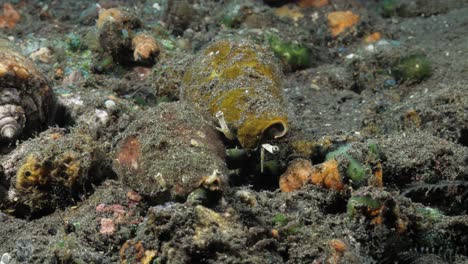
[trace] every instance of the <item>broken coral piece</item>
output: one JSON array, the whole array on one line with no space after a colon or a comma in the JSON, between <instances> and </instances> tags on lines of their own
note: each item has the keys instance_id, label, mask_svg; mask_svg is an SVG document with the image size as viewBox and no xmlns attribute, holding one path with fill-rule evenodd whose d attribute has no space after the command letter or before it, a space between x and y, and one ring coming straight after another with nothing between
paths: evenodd
<instances>
[{"instance_id":1,"label":"broken coral piece","mask_svg":"<svg viewBox=\"0 0 468 264\"><path fill-rule=\"evenodd\" d=\"M338 163L336 160L332 159L321 164L313 166L309 160L305 159L297 159L291 162L286 171L280 178L280 189L284 192L289 192L298 190L308 183L310 182L315 185L321 186L328 189L332 189L340 191L344 189L344 184L338 168Z\"/></svg>"},{"instance_id":2,"label":"broken coral piece","mask_svg":"<svg viewBox=\"0 0 468 264\"><path fill-rule=\"evenodd\" d=\"M285 173L283 173L280 177L279 185L282 192L290 192L301 189L305 185L309 182L313 169L312 164L309 160L303 159L296 159L290 163Z\"/></svg>"},{"instance_id":3,"label":"broken coral piece","mask_svg":"<svg viewBox=\"0 0 468 264\"><path fill-rule=\"evenodd\" d=\"M327 17L329 26L331 32L333 37L335 37L342 33L349 28L357 24L360 20L360 19L359 15L355 14L351 11L335 11L337 12L333 12L329 13Z\"/></svg>"},{"instance_id":4,"label":"broken coral piece","mask_svg":"<svg viewBox=\"0 0 468 264\"><path fill-rule=\"evenodd\" d=\"M4 3L3 6L3 13L0 17L0 28L5 28L10 29L14 28L19 21L21 17L18 11L15 10L13 6L9 3Z\"/></svg>"},{"instance_id":5,"label":"broken coral piece","mask_svg":"<svg viewBox=\"0 0 468 264\"><path fill-rule=\"evenodd\" d=\"M114 233L115 231L115 224L113 220L114 219L105 218L101 218L100 223L100 230L99 232L104 235L110 235Z\"/></svg>"},{"instance_id":6,"label":"broken coral piece","mask_svg":"<svg viewBox=\"0 0 468 264\"><path fill-rule=\"evenodd\" d=\"M379 32L374 32L368 35L364 38L364 42L365 44L369 44L374 43L378 41L382 38L382 34Z\"/></svg>"},{"instance_id":7,"label":"broken coral piece","mask_svg":"<svg viewBox=\"0 0 468 264\"><path fill-rule=\"evenodd\" d=\"M322 186L329 189L342 190L344 186L341 175L340 175L338 167L338 163L335 159L331 159L321 164L315 165L313 169L311 180L311 184Z\"/></svg>"},{"instance_id":8,"label":"broken coral piece","mask_svg":"<svg viewBox=\"0 0 468 264\"><path fill-rule=\"evenodd\" d=\"M160 49L158 44L154 38L148 35L144 34L137 34L132 40L132 47L134 51L133 56L134 56L134 60L137 61L149 60L158 56Z\"/></svg>"}]
</instances>

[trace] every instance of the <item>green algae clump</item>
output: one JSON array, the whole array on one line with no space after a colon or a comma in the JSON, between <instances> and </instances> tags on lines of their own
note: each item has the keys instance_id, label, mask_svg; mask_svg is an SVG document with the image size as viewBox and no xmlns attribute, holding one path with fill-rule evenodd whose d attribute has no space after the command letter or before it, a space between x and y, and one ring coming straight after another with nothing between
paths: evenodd
<instances>
[{"instance_id":1,"label":"green algae clump","mask_svg":"<svg viewBox=\"0 0 468 264\"><path fill-rule=\"evenodd\" d=\"M311 52L308 48L301 45L290 42L283 41L277 36L272 35L268 37L269 44L275 55L279 58L286 64L288 65L294 70L306 68L311 66Z\"/></svg>"},{"instance_id":2,"label":"green algae clump","mask_svg":"<svg viewBox=\"0 0 468 264\"><path fill-rule=\"evenodd\" d=\"M347 176L351 179L354 186L361 186L366 182L369 177L370 168L369 167L362 164L358 161L355 159L351 157L349 157L349 163L348 167L346 171Z\"/></svg>"},{"instance_id":3,"label":"green algae clump","mask_svg":"<svg viewBox=\"0 0 468 264\"><path fill-rule=\"evenodd\" d=\"M364 185L367 181L370 176L371 168L366 164L362 163L347 153L351 148L352 145L348 144L341 147L334 151L330 152L326 155L326 160L335 159L338 161L345 161L349 164L346 169L346 174L351 181L354 187L358 187ZM377 145L370 148L373 149L377 149ZM371 153L374 150L370 150Z\"/></svg>"},{"instance_id":4,"label":"green algae clump","mask_svg":"<svg viewBox=\"0 0 468 264\"><path fill-rule=\"evenodd\" d=\"M184 76L182 84L182 99L191 102L196 109L213 116L222 113L228 128L234 132L242 147L249 149L256 148L262 139L276 139L284 136L288 130L288 116L286 112L286 105L281 86L281 70L277 60L267 49L247 40L233 40L225 39L214 42L201 51L188 68Z\"/></svg>"},{"instance_id":5,"label":"green algae clump","mask_svg":"<svg viewBox=\"0 0 468 264\"><path fill-rule=\"evenodd\" d=\"M432 70L430 61L426 57L425 55L419 54L415 54L417 55L412 55L401 59L392 69L392 74L398 81L403 82L417 83L430 76Z\"/></svg>"},{"instance_id":6,"label":"green algae clump","mask_svg":"<svg viewBox=\"0 0 468 264\"><path fill-rule=\"evenodd\" d=\"M380 14L384 17L389 18L387 17L397 16L398 14L398 9L400 4L398 0L386 0L382 1L379 7Z\"/></svg>"}]
</instances>

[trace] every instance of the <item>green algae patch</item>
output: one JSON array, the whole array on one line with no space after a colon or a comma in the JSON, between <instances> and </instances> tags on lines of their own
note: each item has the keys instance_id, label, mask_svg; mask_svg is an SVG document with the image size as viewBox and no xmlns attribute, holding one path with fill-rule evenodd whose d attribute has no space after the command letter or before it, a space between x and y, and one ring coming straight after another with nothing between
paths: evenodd
<instances>
[{"instance_id":1,"label":"green algae patch","mask_svg":"<svg viewBox=\"0 0 468 264\"><path fill-rule=\"evenodd\" d=\"M275 55L294 70L310 67L312 63L311 59L312 55L311 51L307 47L291 42L282 41L279 37L272 35L268 37L269 44Z\"/></svg>"},{"instance_id":2,"label":"green algae patch","mask_svg":"<svg viewBox=\"0 0 468 264\"><path fill-rule=\"evenodd\" d=\"M406 57L402 58L392 69L392 74L398 81L403 82L416 83L421 81L425 79L431 75L432 69L430 62L425 55L419 54L415 54L417 55L413 55Z\"/></svg>"},{"instance_id":3,"label":"green algae patch","mask_svg":"<svg viewBox=\"0 0 468 264\"><path fill-rule=\"evenodd\" d=\"M368 180L371 174L371 168L367 162L362 162L355 158L347 152L351 150L352 146L351 144L346 144L335 150L330 152L326 156L326 160L334 159L341 163L347 164L346 171L346 175L352 183L353 187L359 187L364 185ZM370 142L368 147L369 147L368 153L366 159L375 160L378 156L378 147L374 142Z\"/></svg>"},{"instance_id":4,"label":"green algae patch","mask_svg":"<svg viewBox=\"0 0 468 264\"><path fill-rule=\"evenodd\" d=\"M399 11L400 3L398 0L385 0L383 1L382 1L379 7L379 12L382 16L387 18L390 17L397 16Z\"/></svg>"},{"instance_id":5,"label":"green algae patch","mask_svg":"<svg viewBox=\"0 0 468 264\"><path fill-rule=\"evenodd\" d=\"M347 176L352 180L353 186L361 186L365 183L366 183L370 173L370 167L362 164L358 161L355 159L351 157L349 157L349 163L348 167L346 171Z\"/></svg>"}]
</instances>

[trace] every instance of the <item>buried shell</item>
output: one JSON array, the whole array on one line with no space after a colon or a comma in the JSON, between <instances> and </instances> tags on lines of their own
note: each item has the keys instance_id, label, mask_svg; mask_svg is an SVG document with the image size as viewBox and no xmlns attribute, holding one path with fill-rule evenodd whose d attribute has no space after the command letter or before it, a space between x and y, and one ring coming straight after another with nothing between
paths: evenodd
<instances>
[{"instance_id":1,"label":"buried shell","mask_svg":"<svg viewBox=\"0 0 468 264\"><path fill-rule=\"evenodd\" d=\"M5 141L10 142L23 135L28 136L35 132L44 128L50 123L52 114L54 109L54 99L52 90L48 85L46 78L36 67L33 63L15 51L7 40L0 39L0 141Z\"/></svg>"},{"instance_id":2,"label":"buried shell","mask_svg":"<svg viewBox=\"0 0 468 264\"><path fill-rule=\"evenodd\" d=\"M182 98L193 103L198 109L220 119L221 129L224 134L233 139L234 135L230 134L229 129L235 130L237 138L244 148L255 148L262 139L271 139L284 137L288 130L288 117L286 111L285 100L282 93L281 78L281 72L278 62L270 52L255 43L245 40L220 40L210 45L200 52L193 63L191 63L185 74L182 85ZM222 115L227 124L223 125Z\"/></svg>"},{"instance_id":3,"label":"buried shell","mask_svg":"<svg viewBox=\"0 0 468 264\"><path fill-rule=\"evenodd\" d=\"M202 188L212 191L219 191L225 182L226 169L223 158L223 145L215 131L187 105L178 103L162 103L158 107L147 110L141 114L141 118L134 121L118 139L114 163L114 168L121 180L140 194L159 201L164 201L170 199L185 199L189 193L198 188Z\"/></svg>"},{"instance_id":4,"label":"buried shell","mask_svg":"<svg viewBox=\"0 0 468 264\"><path fill-rule=\"evenodd\" d=\"M64 207L74 203L80 199L80 195L94 184L98 184L103 179L103 175L109 171L105 167L103 147L94 141L87 131L79 129L74 129L69 134L65 134L65 130L58 128L51 128L36 137L23 142L9 155L0 160L0 168L4 177L4 182L0 185L0 189L7 190L8 195L0 193L0 208L5 208L9 212L19 217L33 217L51 212L57 208Z\"/></svg>"}]
</instances>

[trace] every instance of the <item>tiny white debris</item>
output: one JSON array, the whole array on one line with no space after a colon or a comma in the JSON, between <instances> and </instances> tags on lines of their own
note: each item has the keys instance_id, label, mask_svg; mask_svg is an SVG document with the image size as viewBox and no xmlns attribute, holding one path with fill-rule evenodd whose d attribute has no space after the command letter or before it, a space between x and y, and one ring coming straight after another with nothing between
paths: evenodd
<instances>
[{"instance_id":1,"label":"tiny white debris","mask_svg":"<svg viewBox=\"0 0 468 264\"><path fill-rule=\"evenodd\" d=\"M318 20L319 16L318 12L314 12L314 13L310 15L312 19L313 22L316 22Z\"/></svg>"},{"instance_id":2,"label":"tiny white debris","mask_svg":"<svg viewBox=\"0 0 468 264\"><path fill-rule=\"evenodd\" d=\"M59 100L63 105L71 107L74 105L77 106L84 106L84 102L85 101L81 100L80 96L75 96L71 94L63 94L59 96Z\"/></svg>"},{"instance_id":3,"label":"tiny white debris","mask_svg":"<svg viewBox=\"0 0 468 264\"><path fill-rule=\"evenodd\" d=\"M447 51L445 54L447 57L450 56L450 52Z\"/></svg>"},{"instance_id":4,"label":"tiny white debris","mask_svg":"<svg viewBox=\"0 0 468 264\"><path fill-rule=\"evenodd\" d=\"M352 59L358 56L356 56L356 55L352 53L353 54L349 54L344 57L347 59Z\"/></svg>"},{"instance_id":5,"label":"tiny white debris","mask_svg":"<svg viewBox=\"0 0 468 264\"><path fill-rule=\"evenodd\" d=\"M390 44L390 42L384 39L383 39L381 40L380 40L375 43L377 47L382 47L391 45Z\"/></svg>"},{"instance_id":6,"label":"tiny white debris","mask_svg":"<svg viewBox=\"0 0 468 264\"><path fill-rule=\"evenodd\" d=\"M15 37L13 36L8 36L8 38L10 41L14 41L15 39Z\"/></svg>"},{"instance_id":7,"label":"tiny white debris","mask_svg":"<svg viewBox=\"0 0 468 264\"><path fill-rule=\"evenodd\" d=\"M4 253L1 258L0 260L0 264L9 264L12 258L10 254L8 253Z\"/></svg>"},{"instance_id":8,"label":"tiny white debris","mask_svg":"<svg viewBox=\"0 0 468 264\"><path fill-rule=\"evenodd\" d=\"M279 147L277 146L276 146L269 144L262 144L262 148L266 150L270 153L273 154L278 151L279 151Z\"/></svg>"},{"instance_id":9,"label":"tiny white debris","mask_svg":"<svg viewBox=\"0 0 468 264\"><path fill-rule=\"evenodd\" d=\"M157 10L160 11L161 9L161 5L160 7L159 3L154 3L152 7Z\"/></svg>"},{"instance_id":10,"label":"tiny white debris","mask_svg":"<svg viewBox=\"0 0 468 264\"><path fill-rule=\"evenodd\" d=\"M375 48L373 44L370 44L365 47L366 51L373 52L375 51Z\"/></svg>"},{"instance_id":11,"label":"tiny white debris","mask_svg":"<svg viewBox=\"0 0 468 264\"><path fill-rule=\"evenodd\" d=\"M50 49L46 47L43 47L39 49L32 53L31 52L30 58L34 61L39 61L43 63L49 63L51 59L51 51Z\"/></svg>"},{"instance_id":12,"label":"tiny white debris","mask_svg":"<svg viewBox=\"0 0 468 264\"><path fill-rule=\"evenodd\" d=\"M326 123L326 124L323 125L326 126L328 127L332 125L330 123Z\"/></svg>"},{"instance_id":13,"label":"tiny white debris","mask_svg":"<svg viewBox=\"0 0 468 264\"><path fill-rule=\"evenodd\" d=\"M103 126L107 126L110 120L109 115L106 111L98 109L95 109L96 120Z\"/></svg>"},{"instance_id":14,"label":"tiny white debris","mask_svg":"<svg viewBox=\"0 0 468 264\"><path fill-rule=\"evenodd\" d=\"M8 195L8 199L11 201L17 201L18 199L16 195L15 189L11 188L10 190L9 188Z\"/></svg>"}]
</instances>

